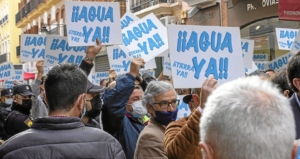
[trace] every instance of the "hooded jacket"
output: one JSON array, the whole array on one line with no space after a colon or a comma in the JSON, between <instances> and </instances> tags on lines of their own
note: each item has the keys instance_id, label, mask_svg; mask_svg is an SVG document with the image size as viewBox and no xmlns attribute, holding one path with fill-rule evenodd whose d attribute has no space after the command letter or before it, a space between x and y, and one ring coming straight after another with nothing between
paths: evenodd
<instances>
[{"instance_id":1,"label":"hooded jacket","mask_svg":"<svg viewBox=\"0 0 300 159\"><path fill-rule=\"evenodd\" d=\"M18 158L27 159L41 159L39 158L47 159L78 158L101 159L124 159L125 155L119 142L113 137L107 133L97 128L86 127L80 118L68 117L61 117L57 118L49 117L43 117L35 120L30 130L27 130L12 137L3 144L0 148L0 158L7 159L14 159Z\"/></svg>"}]
</instances>

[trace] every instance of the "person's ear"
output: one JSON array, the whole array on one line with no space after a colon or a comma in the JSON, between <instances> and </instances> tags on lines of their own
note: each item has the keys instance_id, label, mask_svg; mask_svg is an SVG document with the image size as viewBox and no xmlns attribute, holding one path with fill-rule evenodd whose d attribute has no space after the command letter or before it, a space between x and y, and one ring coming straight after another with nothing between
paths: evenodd
<instances>
[{"instance_id":1,"label":"person's ear","mask_svg":"<svg viewBox=\"0 0 300 159\"><path fill-rule=\"evenodd\" d=\"M300 78L294 78L293 81L292 81L294 86L299 90L300 90Z\"/></svg>"},{"instance_id":2,"label":"person's ear","mask_svg":"<svg viewBox=\"0 0 300 159\"><path fill-rule=\"evenodd\" d=\"M48 102L48 100L46 96L46 93L43 94L44 100L47 106L49 105Z\"/></svg>"},{"instance_id":3,"label":"person's ear","mask_svg":"<svg viewBox=\"0 0 300 159\"><path fill-rule=\"evenodd\" d=\"M153 117L155 117L155 114L153 109L152 109L150 104L148 102L146 105L148 113Z\"/></svg>"},{"instance_id":4,"label":"person's ear","mask_svg":"<svg viewBox=\"0 0 300 159\"><path fill-rule=\"evenodd\" d=\"M298 142L299 141L295 140L293 146L292 153L291 157L292 155L292 159L295 159L297 157L298 151L298 146L299 148L298 143Z\"/></svg>"},{"instance_id":5,"label":"person's ear","mask_svg":"<svg viewBox=\"0 0 300 159\"><path fill-rule=\"evenodd\" d=\"M200 146L201 148L204 152L204 154L203 154L205 157L205 159L213 159L213 152L210 146L207 144L203 142L200 142Z\"/></svg>"},{"instance_id":6,"label":"person's ear","mask_svg":"<svg viewBox=\"0 0 300 159\"><path fill-rule=\"evenodd\" d=\"M283 95L288 98L290 98L289 95L289 90L284 90Z\"/></svg>"},{"instance_id":7,"label":"person's ear","mask_svg":"<svg viewBox=\"0 0 300 159\"><path fill-rule=\"evenodd\" d=\"M78 110L80 111L83 110L84 106L85 98L85 94L83 94L79 96L75 104L76 105Z\"/></svg>"}]
</instances>

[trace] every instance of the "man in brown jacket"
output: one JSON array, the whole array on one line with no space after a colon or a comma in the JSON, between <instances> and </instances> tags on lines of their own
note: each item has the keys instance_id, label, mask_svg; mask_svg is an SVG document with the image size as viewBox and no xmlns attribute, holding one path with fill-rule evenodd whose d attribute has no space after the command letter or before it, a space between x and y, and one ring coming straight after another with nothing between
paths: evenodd
<instances>
[{"instance_id":1,"label":"man in brown jacket","mask_svg":"<svg viewBox=\"0 0 300 159\"><path fill-rule=\"evenodd\" d=\"M201 149L199 145L200 137L200 130L199 125L202 111L204 107L205 102L208 96L217 86L217 82L214 78L210 77L204 83L201 89L196 89L194 94L192 96L193 102L191 103L192 107L190 107L192 113L189 117L182 118L169 124L166 130L164 140L164 147L166 155L170 159L197 159L202 158ZM201 108L199 107L201 102ZM201 96L201 101L199 100Z\"/></svg>"},{"instance_id":2,"label":"man in brown jacket","mask_svg":"<svg viewBox=\"0 0 300 159\"><path fill-rule=\"evenodd\" d=\"M134 156L134 159L168 159L165 153L163 144L164 138L165 128L168 124L176 119L178 110L177 108L179 100L177 100L177 96L175 91L171 84L166 82L158 81L152 81L147 87L143 99L143 107L144 105L151 116L150 123L141 132L138 139Z\"/></svg>"}]
</instances>

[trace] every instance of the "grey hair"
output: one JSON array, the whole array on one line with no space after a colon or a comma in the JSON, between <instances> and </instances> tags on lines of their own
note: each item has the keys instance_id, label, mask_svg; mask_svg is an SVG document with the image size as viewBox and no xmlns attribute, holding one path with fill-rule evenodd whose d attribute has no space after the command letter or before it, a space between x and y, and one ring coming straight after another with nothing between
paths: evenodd
<instances>
[{"instance_id":1,"label":"grey hair","mask_svg":"<svg viewBox=\"0 0 300 159\"><path fill-rule=\"evenodd\" d=\"M154 102L153 96L157 96L170 90L174 90L175 94L176 92L171 84L167 82L161 81L151 81L148 85L145 91L145 93L142 99L142 104L147 110L146 105L148 102L151 106Z\"/></svg>"},{"instance_id":2,"label":"grey hair","mask_svg":"<svg viewBox=\"0 0 300 159\"><path fill-rule=\"evenodd\" d=\"M235 159L239 158L248 159L264 159L269 158L276 159L291 158L291 154L295 137L295 123L292 111L288 99L281 94L279 90L268 81L264 81L256 77L249 77L235 80L220 86L209 96L200 123L200 134L202 142L209 144L218 159L226 159L230 158Z\"/></svg>"}]
</instances>

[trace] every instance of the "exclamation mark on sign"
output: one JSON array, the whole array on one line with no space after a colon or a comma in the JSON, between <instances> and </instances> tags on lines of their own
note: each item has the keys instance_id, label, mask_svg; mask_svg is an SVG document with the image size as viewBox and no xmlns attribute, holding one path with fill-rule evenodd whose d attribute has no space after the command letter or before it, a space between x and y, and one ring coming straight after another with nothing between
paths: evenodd
<instances>
[{"instance_id":1,"label":"exclamation mark on sign","mask_svg":"<svg viewBox=\"0 0 300 159\"><path fill-rule=\"evenodd\" d=\"M180 52L181 48L182 38L182 31L179 31L178 34L177 48L177 52Z\"/></svg>"},{"instance_id":2,"label":"exclamation mark on sign","mask_svg":"<svg viewBox=\"0 0 300 159\"><path fill-rule=\"evenodd\" d=\"M116 54L117 50L115 49L113 49L113 59L117 59L116 55L117 56Z\"/></svg>"},{"instance_id":3,"label":"exclamation mark on sign","mask_svg":"<svg viewBox=\"0 0 300 159\"><path fill-rule=\"evenodd\" d=\"M160 48L163 44L164 46L164 43L161 38L159 34L158 33L153 36Z\"/></svg>"},{"instance_id":4,"label":"exclamation mark on sign","mask_svg":"<svg viewBox=\"0 0 300 159\"><path fill-rule=\"evenodd\" d=\"M225 58L224 61L224 69L225 73L224 74L224 78L227 79L228 77L228 58Z\"/></svg>"},{"instance_id":5,"label":"exclamation mark on sign","mask_svg":"<svg viewBox=\"0 0 300 159\"><path fill-rule=\"evenodd\" d=\"M110 31L110 27L108 25L107 30L106 39L106 43L110 42L109 41Z\"/></svg>"},{"instance_id":6,"label":"exclamation mark on sign","mask_svg":"<svg viewBox=\"0 0 300 159\"><path fill-rule=\"evenodd\" d=\"M187 33L185 30L183 33L182 47L182 52L185 52L186 45L186 41Z\"/></svg>"},{"instance_id":7,"label":"exclamation mark on sign","mask_svg":"<svg viewBox=\"0 0 300 159\"><path fill-rule=\"evenodd\" d=\"M219 69L220 73L219 74L219 78L222 79L223 77L223 73L224 69L223 65L224 66L223 62L223 58L220 58L219 65Z\"/></svg>"},{"instance_id":8,"label":"exclamation mark on sign","mask_svg":"<svg viewBox=\"0 0 300 159\"><path fill-rule=\"evenodd\" d=\"M105 39L106 35L106 27L103 27L102 31L103 30L102 38L102 42L105 43L106 41L106 37Z\"/></svg>"}]
</instances>

